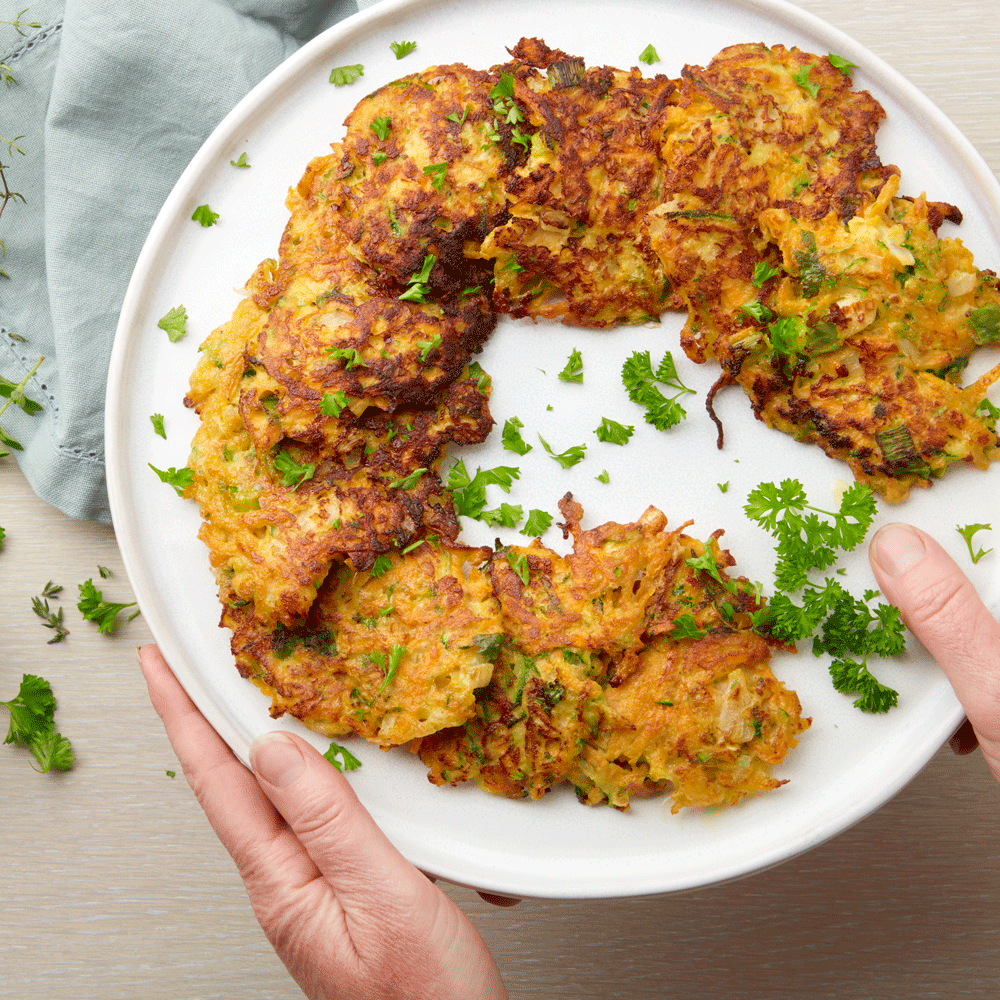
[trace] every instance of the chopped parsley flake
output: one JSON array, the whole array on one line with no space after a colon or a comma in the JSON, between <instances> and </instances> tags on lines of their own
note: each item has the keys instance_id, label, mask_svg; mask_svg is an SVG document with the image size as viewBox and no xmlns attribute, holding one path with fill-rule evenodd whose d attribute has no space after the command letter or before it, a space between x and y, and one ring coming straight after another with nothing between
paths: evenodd
<instances>
[{"instance_id":1,"label":"chopped parsley flake","mask_svg":"<svg viewBox=\"0 0 1000 1000\"><path fill-rule=\"evenodd\" d=\"M817 98L820 87L820 84L811 83L808 78L811 70L815 64L812 63L801 66L797 73L792 74L792 78L797 84L808 92L813 98Z\"/></svg>"},{"instance_id":2,"label":"chopped parsley flake","mask_svg":"<svg viewBox=\"0 0 1000 1000\"><path fill-rule=\"evenodd\" d=\"M539 439L548 454L565 469L573 466L583 460L586 449L586 444L572 446L558 455L539 433Z\"/></svg>"},{"instance_id":3,"label":"chopped parsley flake","mask_svg":"<svg viewBox=\"0 0 1000 1000\"><path fill-rule=\"evenodd\" d=\"M185 306L179 305L171 309L163 316L159 320L157 324L158 328L163 329L167 334L170 342L178 342L186 334L186 327L187 315Z\"/></svg>"},{"instance_id":4,"label":"chopped parsley flake","mask_svg":"<svg viewBox=\"0 0 1000 1000\"><path fill-rule=\"evenodd\" d=\"M423 168L423 175L432 177L432 186L439 191L443 190L444 183L447 175L448 167L447 161L428 165Z\"/></svg>"},{"instance_id":5,"label":"chopped parsley flake","mask_svg":"<svg viewBox=\"0 0 1000 1000\"><path fill-rule=\"evenodd\" d=\"M164 439L166 439L166 435L164 427L164 418L162 414L157 413L150 416L150 419L155 433L162 437Z\"/></svg>"},{"instance_id":6,"label":"chopped parsley flake","mask_svg":"<svg viewBox=\"0 0 1000 1000\"><path fill-rule=\"evenodd\" d=\"M525 425L515 416L505 422L502 432L502 444L504 449L522 456L532 450L533 446L525 442L519 432Z\"/></svg>"},{"instance_id":7,"label":"chopped parsley flake","mask_svg":"<svg viewBox=\"0 0 1000 1000\"><path fill-rule=\"evenodd\" d=\"M660 430L666 430L677 424L686 417L686 412L676 400L683 394L695 392L680 381L670 351L666 352L655 373L652 367L649 351L633 353L625 362L622 369L622 381L632 401L646 408L645 421ZM654 383L657 382L678 390L673 397L667 398Z\"/></svg>"},{"instance_id":8,"label":"chopped parsley flake","mask_svg":"<svg viewBox=\"0 0 1000 1000\"><path fill-rule=\"evenodd\" d=\"M558 374L558 378L563 381L582 384L583 380L583 366L582 357L580 351L574 348L563 370Z\"/></svg>"},{"instance_id":9,"label":"chopped parsley flake","mask_svg":"<svg viewBox=\"0 0 1000 1000\"><path fill-rule=\"evenodd\" d=\"M377 116L370 124L370 128L380 140L385 141L388 137L392 124L391 118L387 116Z\"/></svg>"},{"instance_id":10,"label":"chopped parsley flake","mask_svg":"<svg viewBox=\"0 0 1000 1000\"><path fill-rule=\"evenodd\" d=\"M413 41L394 42L390 43L390 47L395 55L397 60L401 59L416 49L417 43Z\"/></svg>"},{"instance_id":11,"label":"chopped parsley flake","mask_svg":"<svg viewBox=\"0 0 1000 1000\"><path fill-rule=\"evenodd\" d=\"M339 772L354 770L362 766L361 761L350 753L346 748L335 743L331 742L329 748L323 755Z\"/></svg>"},{"instance_id":12,"label":"chopped parsley flake","mask_svg":"<svg viewBox=\"0 0 1000 1000\"><path fill-rule=\"evenodd\" d=\"M193 484L193 478L194 474L193 470L187 467L183 467L179 469L172 467L165 471L156 468L150 463L148 463L150 468L157 474L161 481L173 487L179 496L183 496L185 489Z\"/></svg>"},{"instance_id":13,"label":"chopped parsley flake","mask_svg":"<svg viewBox=\"0 0 1000 1000\"><path fill-rule=\"evenodd\" d=\"M322 398L320 410L324 416L338 417L342 411L348 404L348 399L346 395L342 390L335 393L325 393Z\"/></svg>"},{"instance_id":14,"label":"chopped parsley flake","mask_svg":"<svg viewBox=\"0 0 1000 1000\"><path fill-rule=\"evenodd\" d=\"M531 509L527 520L525 526L521 529L520 533L529 537L539 537L549 528L552 523L553 519L552 515L540 509Z\"/></svg>"},{"instance_id":15,"label":"chopped parsley flake","mask_svg":"<svg viewBox=\"0 0 1000 1000\"><path fill-rule=\"evenodd\" d=\"M611 481L607 470L603 470L602 473L595 477L595 479L605 484L607 484Z\"/></svg>"},{"instance_id":16,"label":"chopped parsley flake","mask_svg":"<svg viewBox=\"0 0 1000 1000\"><path fill-rule=\"evenodd\" d=\"M513 550L508 550L507 555L507 559L509 564L513 570L522 581L523 585L528 585L530 576L530 571L526 555L517 553Z\"/></svg>"},{"instance_id":17,"label":"chopped parsley flake","mask_svg":"<svg viewBox=\"0 0 1000 1000\"><path fill-rule=\"evenodd\" d=\"M638 59L648 65L651 65L655 62L659 62L660 58L656 50L652 44L648 44L639 56Z\"/></svg>"},{"instance_id":18,"label":"chopped parsley flake","mask_svg":"<svg viewBox=\"0 0 1000 1000\"><path fill-rule=\"evenodd\" d=\"M219 214L212 211L208 205L204 204L197 207L191 217L193 221L199 222L202 227L208 227L214 225L219 218Z\"/></svg>"},{"instance_id":19,"label":"chopped parsley flake","mask_svg":"<svg viewBox=\"0 0 1000 1000\"><path fill-rule=\"evenodd\" d=\"M429 469L422 467L415 470L404 477L395 479L388 483L388 488L398 488L406 490L413 488L420 479Z\"/></svg>"},{"instance_id":20,"label":"chopped parsley flake","mask_svg":"<svg viewBox=\"0 0 1000 1000\"><path fill-rule=\"evenodd\" d=\"M479 519L485 522L489 527L499 526L514 528L519 524L523 517L523 508L519 505L513 505L504 502L497 508L490 510L485 509L480 512Z\"/></svg>"},{"instance_id":21,"label":"chopped parsley flake","mask_svg":"<svg viewBox=\"0 0 1000 1000\"><path fill-rule=\"evenodd\" d=\"M279 484L285 487L292 487L294 492L302 483L313 478L316 467L314 463L297 463L284 447L274 456L273 462L276 472L283 474Z\"/></svg>"},{"instance_id":22,"label":"chopped parsley flake","mask_svg":"<svg viewBox=\"0 0 1000 1000\"><path fill-rule=\"evenodd\" d=\"M245 151L240 154L237 160L231 160L230 162L234 167L241 168L249 168L250 164L247 157L247 153Z\"/></svg>"},{"instance_id":23,"label":"chopped parsley flake","mask_svg":"<svg viewBox=\"0 0 1000 1000\"><path fill-rule=\"evenodd\" d=\"M364 71L363 64L352 64L333 68L328 81L336 86L343 86L352 84L360 77L364 75Z\"/></svg>"},{"instance_id":24,"label":"chopped parsley flake","mask_svg":"<svg viewBox=\"0 0 1000 1000\"><path fill-rule=\"evenodd\" d=\"M345 370L349 370L358 367L367 367L367 365L362 359L357 349L353 348L341 348L331 347L326 349L326 353L330 356L336 359L343 359L346 361Z\"/></svg>"},{"instance_id":25,"label":"chopped parsley flake","mask_svg":"<svg viewBox=\"0 0 1000 1000\"><path fill-rule=\"evenodd\" d=\"M984 556L993 551L993 548L983 550L981 547L977 553L973 551L973 536L982 530L991 531L993 525L976 523L963 526L956 526L956 530L960 533L965 540L973 563L977 563Z\"/></svg>"},{"instance_id":26,"label":"chopped parsley flake","mask_svg":"<svg viewBox=\"0 0 1000 1000\"><path fill-rule=\"evenodd\" d=\"M845 76L850 76L850 70L857 65L843 57L830 53L828 59L831 65Z\"/></svg>"},{"instance_id":27,"label":"chopped parsley flake","mask_svg":"<svg viewBox=\"0 0 1000 1000\"><path fill-rule=\"evenodd\" d=\"M634 426L627 426L605 417L594 432L600 441L624 446L634 433Z\"/></svg>"}]
</instances>

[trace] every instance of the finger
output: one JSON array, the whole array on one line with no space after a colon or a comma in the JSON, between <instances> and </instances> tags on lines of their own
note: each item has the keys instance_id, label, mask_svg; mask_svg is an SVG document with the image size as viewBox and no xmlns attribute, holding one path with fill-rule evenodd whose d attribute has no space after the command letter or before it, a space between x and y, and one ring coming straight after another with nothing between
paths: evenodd
<instances>
[{"instance_id":1,"label":"finger","mask_svg":"<svg viewBox=\"0 0 1000 1000\"><path fill-rule=\"evenodd\" d=\"M949 739L949 745L955 755L967 755L972 753L980 747L972 724L966 719L952 735Z\"/></svg>"},{"instance_id":2,"label":"finger","mask_svg":"<svg viewBox=\"0 0 1000 1000\"><path fill-rule=\"evenodd\" d=\"M139 650L139 659L153 705L161 719L189 783L218 837L233 857L242 876L247 880L256 868L267 864L287 866L296 858L299 870L295 877L303 882L317 872L295 842L282 843L289 835L286 824L263 792L252 774L236 757L198 710L174 676L156 645L146 645ZM275 846L285 848L282 857L276 857Z\"/></svg>"},{"instance_id":3,"label":"finger","mask_svg":"<svg viewBox=\"0 0 1000 1000\"><path fill-rule=\"evenodd\" d=\"M1000 625L983 604L971 582L941 546L931 536L907 524L891 524L880 529L872 539L869 552L872 568L885 596L900 609L904 621L943 669L964 707L994 774L1000 779Z\"/></svg>"},{"instance_id":4,"label":"finger","mask_svg":"<svg viewBox=\"0 0 1000 1000\"><path fill-rule=\"evenodd\" d=\"M433 898L440 894L431 882L400 855L358 800L346 778L304 740L290 733L271 732L257 738L250 748L250 762L261 788L303 845L321 873L336 890L344 907L370 908L377 881L423 898Z\"/></svg>"},{"instance_id":5,"label":"finger","mask_svg":"<svg viewBox=\"0 0 1000 1000\"><path fill-rule=\"evenodd\" d=\"M498 907L507 908L514 906L521 902L521 898L509 897L481 891L478 891L478 895L487 902Z\"/></svg>"},{"instance_id":6,"label":"finger","mask_svg":"<svg viewBox=\"0 0 1000 1000\"><path fill-rule=\"evenodd\" d=\"M257 780L335 893L338 913L352 952L375 979L405 977L413 972L411 956L422 952L427 967L422 972L435 985L422 996L505 996L489 952L462 912L397 851L358 800L346 778L305 741L291 733L271 732L255 739L249 755ZM272 938L290 969L302 968L307 975L308 953L293 937L294 927L281 927L282 914L270 921L277 930Z\"/></svg>"}]
</instances>

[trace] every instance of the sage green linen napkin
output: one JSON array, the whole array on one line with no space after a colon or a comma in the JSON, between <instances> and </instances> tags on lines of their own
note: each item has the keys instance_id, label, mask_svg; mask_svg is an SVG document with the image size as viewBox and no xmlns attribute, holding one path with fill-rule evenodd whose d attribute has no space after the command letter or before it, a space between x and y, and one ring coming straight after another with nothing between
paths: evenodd
<instances>
[{"instance_id":1,"label":"sage green linen napkin","mask_svg":"<svg viewBox=\"0 0 1000 1000\"><path fill-rule=\"evenodd\" d=\"M15 82L0 88L0 137L16 141L16 149L0 143L0 157L10 189L24 198L8 200L0 221L0 236L6 248L0 267L9 277L0 277L0 376L18 383L43 355L45 359L26 387L44 411L30 417L11 406L3 416L3 427L25 447L12 453L38 496L73 517L110 521L104 469L103 432L105 385L118 314L134 264L156 214L182 170L218 122L267 73L317 33L375 0L138 0L112 5L94 0L36 0L18 17L19 4L0 4L0 17L20 25L0 24L0 62Z\"/></svg>"}]
</instances>

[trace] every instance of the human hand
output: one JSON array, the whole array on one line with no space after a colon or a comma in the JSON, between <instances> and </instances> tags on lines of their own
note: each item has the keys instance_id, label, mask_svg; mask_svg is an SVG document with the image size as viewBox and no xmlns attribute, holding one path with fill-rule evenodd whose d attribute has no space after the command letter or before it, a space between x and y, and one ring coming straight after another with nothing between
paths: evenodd
<instances>
[{"instance_id":1,"label":"human hand","mask_svg":"<svg viewBox=\"0 0 1000 1000\"><path fill-rule=\"evenodd\" d=\"M500 1000L507 997L499 972L481 937L458 907L392 846L356 797L347 780L304 740L289 733L270 733L256 739L249 750L253 774L243 766L186 695L155 645L141 647L139 657L151 698L190 785L220 840L233 856L263 930L290 973L310 1000L428 1000Z\"/></svg>"},{"instance_id":2,"label":"human hand","mask_svg":"<svg viewBox=\"0 0 1000 1000\"><path fill-rule=\"evenodd\" d=\"M884 596L899 608L905 623L941 666L966 711L967 717L994 777L1000 782L1000 624L991 614L964 573L936 541L927 534L907 524L885 525L871 538L869 560ZM952 743L959 752L970 748L960 729Z\"/></svg>"}]
</instances>

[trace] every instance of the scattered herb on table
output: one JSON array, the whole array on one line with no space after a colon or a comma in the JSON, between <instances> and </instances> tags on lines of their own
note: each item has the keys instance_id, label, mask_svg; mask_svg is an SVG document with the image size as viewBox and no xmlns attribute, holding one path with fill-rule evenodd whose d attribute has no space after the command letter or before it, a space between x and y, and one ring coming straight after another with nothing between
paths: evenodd
<instances>
[{"instance_id":1,"label":"scattered herb on table","mask_svg":"<svg viewBox=\"0 0 1000 1000\"><path fill-rule=\"evenodd\" d=\"M652 65L655 62L659 62L660 58L656 50L652 44L648 44L639 56L638 59L648 65Z\"/></svg>"},{"instance_id":2,"label":"scattered herb on table","mask_svg":"<svg viewBox=\"0 0 1000 1000\"><path fill-rule=\"evenodd\" d=\"M533 446L525 442L520 433L524 426L518 417L514 416L506 421L502 430L502 444L504 449L513 452L522 456L532 450Z\"/></svg>"},{"instance_id":3,"label":"scattered herb on table","mask_svg":"<svg viewBox=\"0 0 1000 1000\"><path fill-rule=\"evenodd\" d=\"M69 632L64 623L64 612L61 606L54 612L49 604L49 598L56 599L63 588L59 585L55 585L52 581L48 581L42 590L41 595L32 598L32 609L35 614L42 619L43 626L54 631L54 634L47 644L54 644L62 641Z\"/></svg>"},{"instance_id":4,"label":"scattered herb on table","mask_svg":"<svg viewBox=\"0 0 1000 1000\"><path fill-rule=\"evenodd\" d=\"M150 416L150 420L155 433L165 439L166 439L166 435L164 427L164 418L162 414L157 413Z\"/></svg>"},{"instance_id":5,"label":"scattered herb on table","mask_svg":"<svg viewBox=\"0 0 1000 1000\"><path fill-rule=\"evenodd\" d=\"M27 747L34 756L42 773L52 770L69 770L76 759L70 741L55 731L54 720L56 701L48 681L34 675L24 673L17 696L8 701L0 701L10 712L9 730L4 742Z\"/></svg>"},{"instance_id":6,"label":"scattered herb on table","mask_svg":"<svg viewBox=\"0 0 1000 1000\"><path fill-rule=\"evenodd\" d=\"M95 589L92 578L83 584L78 585L80 600L77 605L85 620L97 623L99 632L107 634L114 634L117 618L120 613L128 608L136 606L137 602L113 602L104 600L102 591ZM140 613L138 609L127 618L129 622Z\"/></svg>"},{"instance_id":7,"label":"scattered herb on table","mask_svg":"<svg viewBox=\"0 0 1000 1000\"><path fill-rule=\"evenodd\" d=\"M240 155L237 160L230 160L231 165L238 168L249 168L250 164L248 160L247 154L244 150Z\"/></svg>"}]
</instances>

